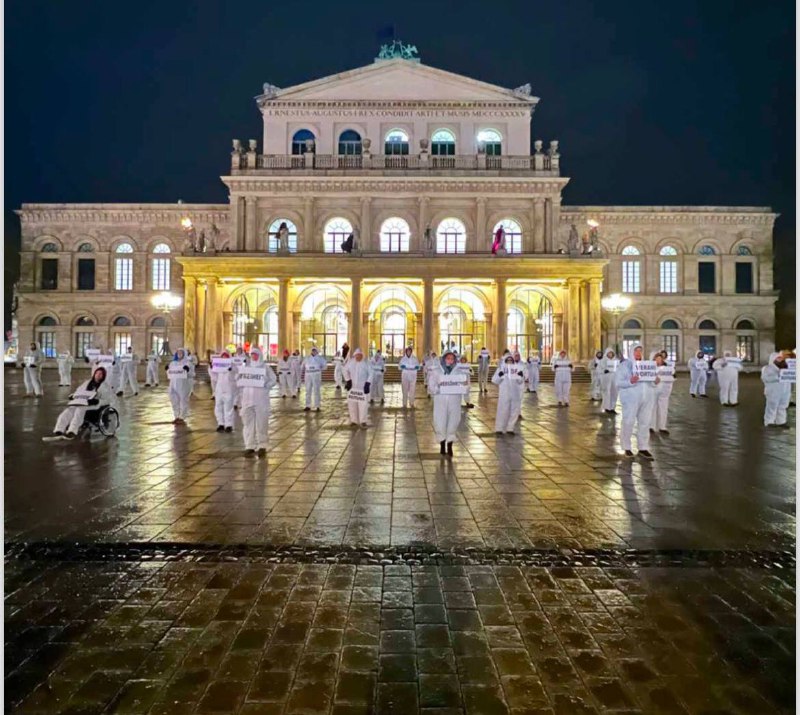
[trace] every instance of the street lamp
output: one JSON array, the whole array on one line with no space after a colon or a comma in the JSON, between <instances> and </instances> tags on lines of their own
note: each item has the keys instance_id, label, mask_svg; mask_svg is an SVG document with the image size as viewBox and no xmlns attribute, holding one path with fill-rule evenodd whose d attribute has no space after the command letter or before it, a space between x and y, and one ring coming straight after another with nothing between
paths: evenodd
<instances>
[{"instance_id":1,"label":"street lamp","mask_svg":"<svg viewBox=\"0 0 800 715\"><path fill-rule=\"evenodd\" d=\"M619 354L618 332L619 328L619 316L630 308L632 302L630 298L624 295L618 293L614 293L602 298L601 303L602 308L607 312L615 316L615 327L614 331L615 343L615 350L618 356Z\"/></svg>"},{"instance_id":2,"label":"street lamp","mask_svg":"<svg viewBox=\"0 0 800 715\"><path fill-rule=\"evenodd\" d=\"M174 309L180 306L182 302L181 298L168 292L162 292L155 295L151 298L151 302L154 307L164 313L169 314Z\"/></svg>"}]
</instances>

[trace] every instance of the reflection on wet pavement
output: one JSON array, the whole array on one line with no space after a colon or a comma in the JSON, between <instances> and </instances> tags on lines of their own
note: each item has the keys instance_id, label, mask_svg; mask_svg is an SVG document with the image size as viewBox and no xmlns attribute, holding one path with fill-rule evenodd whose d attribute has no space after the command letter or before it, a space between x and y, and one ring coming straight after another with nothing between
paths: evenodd
<instances>
[{"instance_id":1,"label":"reflection on wet pavement","mask_svg":"<svg viewBox=\"0 0 800 715\"><path fill-rule=\"evenodd\" d=\"M724 410L713 400L689 400L682 380L673 394L669 439L654 438L655 465L619 458L614 420L598 416L577 384L570 410L554 408L551 385L525 399L519 436L494 436L494 395L482 398L464 420L452 463L441 461L430 427L430 402L421 396L413 413L399 409L399 385L387 386L387 408L372 411L370 430L347 429L343 402L326 386L322 413L303 414L296 401L273 400L269 460L245 460L239 435L217 434L206 385L199 386L188 427L173 427L164 388L123 401L119 440L42 445L56 418L58 388L48 380L41 405L22 397L18 375L6 372L6 710L19 712L466 713L753 713L794 712L794 597L795 461L793 432L763 431L760 381L743 378L740 408Z\"/></svg>"}]
</instances>

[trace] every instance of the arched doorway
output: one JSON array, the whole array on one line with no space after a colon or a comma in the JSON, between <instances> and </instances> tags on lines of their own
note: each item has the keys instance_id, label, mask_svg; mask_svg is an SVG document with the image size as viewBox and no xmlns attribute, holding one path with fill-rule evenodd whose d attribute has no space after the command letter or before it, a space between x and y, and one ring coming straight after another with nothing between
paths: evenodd
<instances>
[{"instance_id":1,"label":"arched doorway","mask_svg":"<svg viewBox=\"0 0 800 715\"><path fill-rule=\"evenodd\" d=\"M349 322L347 312L349 308L347 298L340 287L330 284L321 284L306 294L302 301L300 320L300 347L304 355L309 354L312 347L317 347L321 354L332 358L347 340Z\"/></svg>"},{"instance_id":2,"label":"arched doorway","mask_svg":"<svg viewBox=\"0 0 800 715\"><path fill-rule=\"evenodd\" d=\"M519 287L512 292L508 303L507 346L512 352L518 350L524 356L534 350L538 350L543 362L549 362L553 353L553 306L548 297L535 288Z\"/></svg>"},{"instance_id":3,"label":"arched doorway","mask_svg":"<svg viewBox=\"0 0 800 715\"><path fill-rule=\"evenodd\" d=\"M474 361L480 349L486 345L486 321L484 301L477 292L464 288L453 287L443 291L439 301L439 333L438 350L439 354L447 348L455 350L460 355L465 355L470 362Z\"/></svg>"},{"instance_id":4,"label":"arched doorway","mask_svg":"<svg viewBox=\"0 0 800 715\"><path fill-rule=\"evenodd\" d=\"M398 362L406 346L416 349L417 341L417 305L413 295L407 287L399 285L379 288L372 296L368 307L369 335L369 351L372 355L378 348L382 351L388 362Z\"/></svg>"},{"instance_id":5,"label":"arched doorway","mask_svg":"<svg viewBox=\"0 0 800 715\"><path fill-rule=\"evenodd\" d=\"M248 347L256 345L267 355L275 357L278 351L278 307L274 293L271 289L263 286L254 286L249 288L235 298L232 311L232 329L231 340L235 345Z\"/></svg>"}]
</instances>

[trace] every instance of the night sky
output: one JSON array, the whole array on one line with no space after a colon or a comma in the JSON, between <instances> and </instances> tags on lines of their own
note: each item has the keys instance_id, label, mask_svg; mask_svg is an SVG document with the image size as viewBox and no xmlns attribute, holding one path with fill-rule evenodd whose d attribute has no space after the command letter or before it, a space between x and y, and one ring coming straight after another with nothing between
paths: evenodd
<instances>
[{"instance_id":1,"label":"night sky","mask_svg":"<svg viewBox=\"0 0 800 715\"><path fill-rule=\"evenodd\" d=\"M377 32L393 23L398 38L418 46L423 63L511 88L529 82L540 103L533 118L533 138L560 140L563 174L572 178L564 194L564 204L769 205L782 214L776 229L777 277L783 290L782 302L793 305L795 290L795 7L791 0L624 2L591 0L502 2L336 2L200 1L73 2L6 0L5 123L6 244L12 239L7 212L25 202L223 202L228 196L218 177L228 171L231 138L261 138L260 116L253 99L265 81L283 87L371 63L378 50Z\"/></svg>"}]
</instances>

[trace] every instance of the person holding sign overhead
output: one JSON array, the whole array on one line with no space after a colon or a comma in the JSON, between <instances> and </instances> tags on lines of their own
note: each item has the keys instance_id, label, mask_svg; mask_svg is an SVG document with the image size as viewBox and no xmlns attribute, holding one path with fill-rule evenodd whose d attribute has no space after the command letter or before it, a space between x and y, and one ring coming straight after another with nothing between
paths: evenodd
<instances>
[{"instance_id":1,"label":"person holding sign overhead","mask_svg":"<svg viewBox=\"0 0 800 715\"><path fill-rule=\"evenodd\" d=\"M663 352L653 352L650 359L656 361L658 382L653 384L655 392L654 406L653 410L651 432L657 431L668 436L667 422L670 398L674 383L674 365L669 365Z\"/></svg>"},{"instance_id":2,"label":"person holding sign overhead","mask_svg":"<svg viewBox=\"0 0 800 715\"><path fill-rule=\"evenodd\" d=\"M643 347L636 343L632 348L630 356L620 362L615 374L615 382L619 392L619 398L622 404L622 422L620 436L621 445L627 457L633 457L631 440L635 424L637 429L637 438L638 454L649 461L655 459L649 450L649 431L652 420L652 413L655 395L655 391L645 383L656 383L660 381L656 373L657 367L655 362L643 362Z\"/></svg>"},{"instance_id":3,"label":"person holding sign overhead","mask_svg":"<svg viewBox=\"0 0 800 715\"><path fill-rule=\"evenodd\" d=\"M237 393L237 374L228 350L223 350L219 356L212 357L211 375L216 375L215 402L214 411L218 426L216 431L231 433L233 428L235 410L234 405Z\"/></svg>"},{"instance_id":4,"label":"person holding sign overhead","mask_svg":"<svg viewBox=\"0 0 800 715\"><path fill-rule=\"evenodd\" d=\"M495 434L505 433L514 434L517 417L517 407L518 397L524 389L524 374L515 368L513 356L509 354L505 358L504 364L500 365L492 377L492 383L499 386L499 390L495 426Z\"/></svg>"},{"instance_id":5,"label":"person holding sign overhead","mask_svg":"<svg viewBox=\"0 0 800 715\"><path fill-rule=\"evenodd\" d=\"M71 395L68 407L62 411L58 418L51 438L43 438L47 441L53 438L74 439L84 421L86 413L89 409L95 409L100 406L114 403L114 394L106 382L107 371L102 367L96 367L90 379L81 384L79 388Z\"/></svg>"},{"instance_id":6,"label":"person holding sign overhead","mask_svg":"<svg viewBox=\"0 0 800 715\"><path fill-rule=\"evenodd\" d=\"M192 370L192 365L184 348L177 348L172 361L165 367L169 383L169 388L168 392L174 415L173 424L184 424L189 412L189 397L191 390L190 374Z\"/></svg>"},{"instance_id":7,"label":"person holding sign overhead","mask_svg":"<svg viewBox=\"0 0 800 715\"><path fill-rule=\"evenodd\" d=\"M600 363L599 370L601 374L602 406L603 411L608 414L616 414L616 406L618 398L618 392L615 380L615 373L619 362L615 350L609 347L604 352Z\"/></svg>"},{"instance_id":8,"label":"person holding sign overhead","mask_svg":"<svg viewBox=\"0 0 800 715\"><path fill-rule=\"evenodd\" d=\"M41 370L44 359L44 355L41 350L38 342L32 342L29 349L23 357L23 373L26 396L33 394L34 397L39 397L43 395L43 391L41 381Z\"/></svg>"},{"instance_id":9,"label":"person holding sign overhead","mask_svg":"<svg viewBox=\"0 0 800 715\"><path fill-rule=\"evenodd\" d=\"M742 362L740 358L733 358L731 351L724 351L723 358L715 361L713 367L717 375L719 386L719 392L720 404L728 406L734 406L738 405L738 386L739 372L742 366Z\"/></svg>"},{"instance_id":10,"label":"person holding sign overhead","mask_svg":"<svg viewBox=\"0 0 800 715\"><path fill-rule=\"evenodd\" d=\"M352 358L347 361L343 368L345 383L345 388L348 392L347 401L348 411L351 425L360 425L367 428L368 402L367 396L370 392L371 367L364 359L364 354L360 348L356 348L352 354Z\"/></svg>"},{"instance_id":11,"label":"person holding sign overhead","mask_svg":"<svg viewBox=\"0 0 800 715\"><path fill-rule=\"evenodd\" d=\"M428 390L433 399L433 425L436 438L440 443L440 454L450 456L454 455L452 446L461 418L461 402L466 381L466 375L456 369L457 361L455 352L450 349L445 349L440 362L430 369L428 377Z\"/></svg>"},{"instance_id":12,"label":"person holding sign overhead","mask_svg":"<svg viewBox=\"0 0 800 715\"><path fill-rule=\"evenodd\" d=\"M278 382L271 367L263 361L262 353L258 347L251 347L249 365L238 368L237 383L241 393L241 415L246 457L252 457L257 453L262 458L266 456L268 440L268 423L270 411L270 389Z\"/></svg>"},{"instance_id":13,"label":"person holding sign overhead","mask_svg":"<svg viewBox=\"0 0 800 715\"><path fill-rule=\"evenodd\" d=\"M401 387L403 408L409 407L413 409L414 405L417 375L421 368L419 361L413 354L413 348L407 345L404 350L404 354L398 363L398 367L401 372Z\"/></svg>"},{"instance_id":14,"label":"person holding sign overhead","mask_svg":"<svg viewBox=\"0 0 800 715\"><path fill-rule=\"evenodd\" d=\"M309 411L313 405L315 411L320 411L321 395L321 383L322 371L327 365L325 358L319 355L317 347L315 346L311 348L311 355L307 357L303 360L302 366L304 373L305 395L305 406L304 411Z\"/></svg>"},{"instance_id":15,"label":"person holding sign overhead","mask_svg":"<svg viewBox=\"0 0 800 715\"><path fill-rule=\"evenodd\" d=\"M569 406L569 395L572 381L571 376L574 369L571 361L566 351L561 349L557 357L553 362L553 367L555 375L554 380L556 397L559 406Z\"/></svg>"},{"instance_id":16,"label":"person holding sign overhead","mask_svg":"<svg viewBox=\"0 0 800 715\"><path fill-rule=\"evenodd\" d=\"M761 369L761 379L764 384L764 391L766 402L764 416L764 427L777 427L788 428L787 408L791 397L791 388L795 378L795 362L790 366L782 351L770 354L769 362Z\"/></svg>"},{"instance_id":17,"label":"person holding sign overhead","mask_svg":"<svg viewBox=\"0 0 800 715\"><path fill-rule=\"evenodd\" d=\"M71 373L74 360L69 351L64 352L59 354L57 360L59 375L59 386L71 386Z\"/></svg>"}]
</instances>

